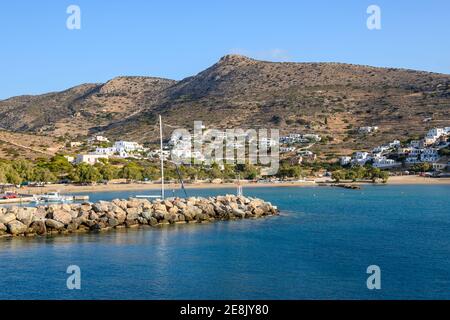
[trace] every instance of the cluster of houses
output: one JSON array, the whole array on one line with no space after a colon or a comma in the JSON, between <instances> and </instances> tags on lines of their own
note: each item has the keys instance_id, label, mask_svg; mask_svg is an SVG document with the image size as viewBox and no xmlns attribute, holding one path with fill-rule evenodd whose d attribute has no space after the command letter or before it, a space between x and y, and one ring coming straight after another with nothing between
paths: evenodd
<instances>
[{"instance_id":1,"label":"cluster of houses","mask_svg":"<svg viewBox=\"0 0 450 320\"><path fill-rule=\"evenodd\" d=\"M364 165L371 162L373 167L384 169L399 167L403 165L411 165L423 163L428 163L432 164L434 169L439 170L443 170L447 168L448 162L445 157L440 157L439 150L450 146L450 127L444 128L436 128L430 129L423 139L410 141L407 145L403 146L399 140L395 140L385 145L379 146L375 148L370 152L355 152L352 157L346 156L340 158L340 164L344 166L347 165ZM404 162L397 161L391 158L399 159L400 158L404 159Z\"/></svg>"},{"instance_id":2,"label":"cluster of houses","mask_svg":"<svg viewBox=\"0 0 450 320\"><path fill-rule=\"evenodd\" d=\"M148 149L144 147L136 142L124 141L117 141L110 147L96 147L95 151L85 154L79 154L75 157L67 156L65 157L72 163L77 164L82 163L86 163L92 165L96 163L101 159L107 159L113 156L119 158L133 158L131 157L139 158L142 153L148 152ZM110 143L109 139L105 137L101 136L95 136L88 139L88 144L93 145L100 143ZM70 145L72 147L77 147L82 145L82 142L71 142Z\"/></svg>"},{"instance_id":3,"label":"cluster of houses","mask_svg":"<svg viewBox=\"0 0 450 320\"><path fill-rule=\"evenodd\" d=\"M319 142L321 141L321 137L317 134L306 134L292 133L288 135L281 137L279 141L280 145L280 153L290 153L294 152L298 148L294 145L303 144L307 144ZM315 155L310 152L303 152L309 157L315 157ZM300 150L298 154L302 153Z\"/></svg>"}]
</instances>

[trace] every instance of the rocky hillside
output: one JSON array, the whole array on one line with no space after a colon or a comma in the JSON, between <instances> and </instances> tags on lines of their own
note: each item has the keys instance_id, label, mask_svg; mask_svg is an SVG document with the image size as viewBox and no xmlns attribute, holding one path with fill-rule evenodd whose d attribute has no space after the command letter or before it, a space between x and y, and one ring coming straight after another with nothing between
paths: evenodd
<instances>
[{"instance_id":1,"label":"rocky hillside","mask_svg":"<svg viewBox=\"0 0 450 320\"><path fill-rule=\"evenodd\" d=\"M429 127L450 125L450 75L432 73L409 70L334 63L279 63L260 61L237 55L228 55L209 68L192 77L177 82L169 80L139 77L114 79L103 85L84 85L62 92L33 97L19 97L0 102L0 126L9 130L28 131L45 131L52 135L101 132L112 137L120 137L146 142L157 141L157 115L162 114L167 125L165 134L169 135L174 127L192 128L194 120L203 120L207 127L228 128L279 128L282 133L295 132L315 132L327 137L330 143L320 146L318 151L328 157L354 150L367 148L394 138L404 139L423 134ZM355 128L366 125L376 125L381 128L377 134L368 137L355 134Z\"/></svg>"},{"instance_id":2,"label":"rocky hillside","mask_svg":"<svg viewBox=\"0 0 450 320\"><path fill-rule=\"evenodd\" d=\"M104 126L132 115L144 109L146 104L152 104L161 92L176 81L149 77L119 77L102 84L84 84L64 91L35 96L24 96L14 97L0 102L0 128L13 131L26 132L40 132L55 136L60 136L65 134L76 135L87 135L90 129L97 126Z\"/></svg>"}]
</instances>

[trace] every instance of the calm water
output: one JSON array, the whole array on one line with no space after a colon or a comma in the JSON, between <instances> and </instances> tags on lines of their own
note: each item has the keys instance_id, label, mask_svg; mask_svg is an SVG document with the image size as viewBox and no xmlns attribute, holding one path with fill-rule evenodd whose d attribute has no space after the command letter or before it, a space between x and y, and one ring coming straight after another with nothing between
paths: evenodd
<instances>
[{"instance_id":1,"label":"calm water","mask_svg":"<svg viewBox=\"0 0 450 320\"><path fill-rule=\"evenodd\" d=\"M279 206L282 216L258 220L227 222L199 225L181 225L155 229L147 228L105 233L64 236L45 238L0 240L0 299L21 298L60 299L319 299L450 298L450 186L368 186L358 191L335 188L245 188L245 194L263 198ZM70 291L66 287L66 267L73 264L80 266L82 274L82 289ZM366 267L373 264L381 267L382 290L369 291L366 286ZM91 193L91 201L132 196L135 192ZM191 195L213 195L235 190L189 190Z\"/></svg>"}]
</instances>

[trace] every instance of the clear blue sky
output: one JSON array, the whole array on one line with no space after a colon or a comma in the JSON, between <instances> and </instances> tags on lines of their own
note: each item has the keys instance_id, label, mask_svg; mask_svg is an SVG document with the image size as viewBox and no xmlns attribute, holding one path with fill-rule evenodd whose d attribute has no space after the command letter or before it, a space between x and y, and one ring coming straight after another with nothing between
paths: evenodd
<instances>
[{"instance_id":1,"label":"clear blue sky","mask_svg":"<svg viewBox=\"0 0 450 320\"><path fill-rule=\"evenodd\" d=\"M179 79L195 74L214 63L226 53L240 53L261 59L279 61L329 61L417 69L450 74L450 0L372 0L327 0L279 0L275 1L253 0L126 0L57 0L14 0L0 3L0 99L22 94L34 94L60 90L86 82L103 82L118 75L135 75L156 76ZM367 7L372 4L381 6L382 30L371 31L366 28ZM81 7L81 30L66 29L67 8L71 3Z\"/></svg>"}]
</instances>

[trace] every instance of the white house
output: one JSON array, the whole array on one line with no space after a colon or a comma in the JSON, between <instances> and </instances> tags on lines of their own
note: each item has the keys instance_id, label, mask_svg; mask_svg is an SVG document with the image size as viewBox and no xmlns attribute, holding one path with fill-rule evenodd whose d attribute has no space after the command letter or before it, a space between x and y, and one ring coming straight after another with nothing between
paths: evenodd
<instances>
[{"instance_id":1,"label":"white house","mask_svg":"<svg viewBox=\"0 0 450 320\"><path fill-rule=\"evenodd\" d=\"M108 159L108 157L107 155L89 154L78 154L74 162L76 163L74 164L86 163L92 165L98 162L100 158L101 159Z\"/></svg>"},{"instance_id":2,"label":"white house","mask_svg":"<svg viewBox=\"0 0 450 320\"><path fill-rule=\"evenodd\" d=\"M341 157L340 158L340 165L343 166L350 164L352 158L349 156L343 156Z\"/></svg>"},{"instance_id":3,"label":"white house","mask_svg":"<svg viewBox=\"0 0 450 320\"><path fill-rule=\"evenodd\" d=\"M363 126L365 127L360 127L358 130L359 133L363 133L365 134L372 133L378 131L378 126Z\"/></svg>"},{"instance_id":4,"label":"white house","mask_svg":"<svg viewBox=\"0 0 450 320\"><path fill-rule=\"evenodd\" d=\"M136 142L122 141L116 141L113 146L116 150L117 152L124 151L130 152L135 151L142 150L143 148L141 145Z\"/></svg>"},{"instance_id":5,"label":"white house","mask_svg":"<svg viewBox=\"0 0 450 320\"><path fill-rule=\"evenodd\" d=\"M442 135L444 134L444 128L432 128L434 129L430 129L427 134L426 137L431 138L437 139L438 138Z\"/></svg>"},{"instance_id":6,"label":"white house","mask_svg":"<svg viewBox=\"0 0 450 320\"><path fill-rule=\"evenodd\" d=\"M410 146L413 148L414 148L418 149L423 148L424 144L423 140L413 140L410 142Z\"/></svg>"},{"instance_id":7,"label":"white house","mask_svg":"<svg viewBox=\"0 0 450 320\"><path fill-rule=\"evenodd\" d=\"M97 147L95 151L95 154L102 155L106 155L110 156L115 154L116 150L114 147L103 148Z\"/></svg>"},{"instance_id":8,"label":"white house","mask_svg":"<svg viewBox=\"0 0 450 320\"><path fill-rule=\"evenodd\" d=\"M389 143L389 147L392 148L397 148L401 147L401 142L398 140L393 140L393 141Z\"/></svg>"},{"instance_id":9,"label":"white house","mask_svg":"<svg viewBox=\"0 0 450 320\"><path fill-rule=\"evenodd\" d=\"M401 163L394 161L396 160L386 158L384 155L383 157L375 158L373 162L373 167L382 169L386 168L390 168L397 167L401 165Z\"/></svg>"},{"instance_id":10,"label":"white house","mask_svg":"<svg viewBox=\"0 0 450 320\"><path fill-rule=\"evenodd\" d=\"M421 162L417 156L409 156L405 159L405 163L408 164L414 164L421 163Z\"/></svg>"},{"instance_id":11,"label":"white house","mask_svg":"<svg viewBox=\"0 0 450 320\"><path fill-rule=\"evenodd\" d=\"M82 142L76 141L72 141L74 142L70 142L70 147L77 147L82 145Z\"/></svg>"},{"instance_id":12,"label":"white house","mask_svg":"<svg viewBox=\"0 0 450 320\"><path fill-rule=\"evenodd\" d=\"M109 142L109 139L103 136L99 135L97 136L91 137L88 141L92 143L93 142Z\"/></svg>"},{"instance_id":13,"label":"white house","mask_svg":"<svg viewBox=\"0 0 450 320\"><path fill-rule=\"evenodd\" d=\"M432 165L434 170L443 171L447 168L448 164L447 162L434 162Z\"/></svg>"},{"instance_id":14,"label":"white house","mask_svg":"<svg viewBox=\"0 0 450 320\"><path fill-rule=\"evenodd\" d=\"M390 149L388 148L390 147L384 146L379 146L375 147L372 151L372 153L382 153Z\"/></svg>"},{"instance_id":15,"label":"white house","mask_svg":"<svg viewBox=\"0 0 450 320\"><path fill-rule=\"evenodd\" d=\"M420 155L420 160L423 162L428 162L432 163L437 161L440 158L437 150L432 148L426 148L428 149L424 149L423 151Z\"/></svg>"},{"instance_id":16,"label":"white house","mask_svg":"<svg viewBox=\"0 0 450 320\"><path fill-rule=\"evenodd\" d=\"M313 140L317 142L321 141L321 137L317 134L305 134L302 136L304 139Z\"/></svg>"},{"instance_id":17,"label":"white house","mask_svg":"<svg viewBox=\"0 0 450 320\"><path fill-rule=\"evenodd\" d=\"M352 162L353 163L360 165L365 165L370 159L371 161L371 157L370 157L368 152L356 152L353 157Z\"/></svg>"}]
</instances>

